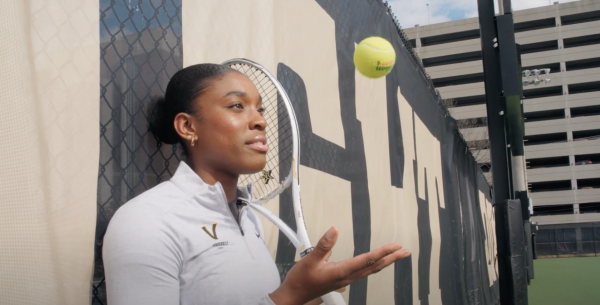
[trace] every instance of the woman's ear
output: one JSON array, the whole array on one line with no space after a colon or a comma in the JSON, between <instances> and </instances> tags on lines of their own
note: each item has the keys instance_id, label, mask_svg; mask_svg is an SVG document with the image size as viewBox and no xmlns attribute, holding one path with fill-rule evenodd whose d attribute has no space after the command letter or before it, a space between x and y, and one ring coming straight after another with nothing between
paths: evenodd
<instances>
[{"instance_id":1,"label":"woman's ear","mask_svg":"<svg viewBox=\"0 0 600 305\"><path fill-rule=\"evenodd\" d=\"M185 140L197 139L196 131L196 127L197 121L194 117L186 113L181 112L177 114L174 120L174 127L178 135Z\"/></svg>"}]
</instances>

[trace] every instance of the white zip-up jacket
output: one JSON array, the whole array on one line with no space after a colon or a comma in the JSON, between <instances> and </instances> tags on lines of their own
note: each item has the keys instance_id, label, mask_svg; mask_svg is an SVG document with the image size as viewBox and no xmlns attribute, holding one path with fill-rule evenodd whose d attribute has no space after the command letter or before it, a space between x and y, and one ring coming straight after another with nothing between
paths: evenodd
<instances>
[{"instance_id":1,"label":"white zip-up jacket","mask_svg":"<svg viewBox=\"0 0 600 305\"><path fill-rule=\"evenodd\" d=\"M162 183L138 196L119 208L111 220L104 238L103 252L108 304L113 305L138 305L264 304L273 305L268 295L280 286L280 278L275 264L264 242L262 226L256 214L248 206L242 206L239 226L230 210L221 184L208 185L185 163L181 162L175 174L170 181ZM250 196L250 188L238 188L238 199L248 202Z\"/></svg>"}]
</instances>

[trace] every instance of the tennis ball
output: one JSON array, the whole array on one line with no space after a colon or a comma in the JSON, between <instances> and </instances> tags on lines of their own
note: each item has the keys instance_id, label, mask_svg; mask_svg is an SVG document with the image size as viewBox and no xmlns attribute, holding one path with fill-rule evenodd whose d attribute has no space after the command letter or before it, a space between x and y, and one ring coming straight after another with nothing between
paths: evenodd
<instances>
[{"instance_id":1,"label":"tennis ball","mask_svg":"<svg viewBox=\"0 0 600 305\"><path fill-rule=\"evenodd\" d=\"M390 42L383 38L374 36L365 39L360 42L356 48L354 54L354 63L358 71L363 75L370 78L378 78L387 75L392 69L395 63L396 54L394 49Z\"/></svg>"}]
</instances>

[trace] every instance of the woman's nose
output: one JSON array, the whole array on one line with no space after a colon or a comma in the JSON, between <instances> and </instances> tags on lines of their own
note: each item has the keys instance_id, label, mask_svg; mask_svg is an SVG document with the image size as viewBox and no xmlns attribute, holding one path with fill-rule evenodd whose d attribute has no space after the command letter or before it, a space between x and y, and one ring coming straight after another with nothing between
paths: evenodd
<instances>
[{"instance_id":1,"label":"woman's nose","mask_svg":"<svg viewBox=\"0 0 600 305\"><path fill-rule=\"evenodd\" d=\"M251 119L250 126L251 129L257 129L263 131L264 131L267 125L267 123L263 116L260 112L256 111L253 115Z\"/></svg>"}]
</instances>

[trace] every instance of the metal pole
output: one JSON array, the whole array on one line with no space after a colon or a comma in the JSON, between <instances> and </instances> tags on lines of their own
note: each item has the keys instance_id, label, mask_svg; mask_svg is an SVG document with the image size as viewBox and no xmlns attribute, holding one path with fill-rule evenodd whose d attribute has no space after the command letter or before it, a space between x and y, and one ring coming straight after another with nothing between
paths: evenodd
<instances>
[{"instance_id":1,"label":"metal pole","mask_svg":"<svg viewBox=\"0 0 600 305\"><path fill-rule=\"evenodd\" d=\"M523 141L524 131L524 125L521 111L522 107L521 101L522 95L522 75L519 66L518 52L515 39L513 18L511 12L496 17L496 25L502 82L502 91L505 108L505 120L508 133L508 141L510 148L511 166L513 191L510 196L517 199L512 201L518 211L512 211L519 216L513 215L513 220L518 218L520 228L511 227L512 234L510 240L506 240L509 246L509 252L507 258L510 258L510 263L512 299L514 305L527 305L527 298L528 262L526 254L526 241L524 237L528 231L524 231L524 210L528 212L524 207L528 204L527 191L525 183L525 177L523 169L525 165ZM510 3L510 0L505 0L505 12L507 8L506 3Z\"/></svg>"},{"instance_id":2,"label":"metal pole","mask_svg":"<svg viewBox=\"0 0 600 305\"><path fill-rule=\"evenodd\" d=\"M430 25L430 17L429 4L425 4L427 5L428 21L428 25Z\"/></svg>"},{"instance_id":3,"label":"metal pole","mask_svg":"<svg viewBox=\"0 0 600 305\"><path fill-rule=\"evenodd\" d=\"M494 5L493 0L478 0L478 7L485 86L491 161L492 166L493 192L493 206L498 206L511 198L509 171L509 158L507 150L506 131L504 116L505 110L502 94L502 83L499 54L496 49L497 42ZM506 242L509 238L505 226L505 216L501 208L495 208L495 215L499 279L500 289L500 302L504 305L513 304L512 297L513 291L511 281L511 271L509 261L509 255Z\"/></svg>"},{"instance_id":4,"label":"metal pole","mask_svg":"<svg viewBox=\"0 0 600 305\"><path fill-rule=\"evenodd\" d=\"M503 4L503 14L512 14L512 11L511 0L501 0Z\"/></svg>"}]
</instances>

